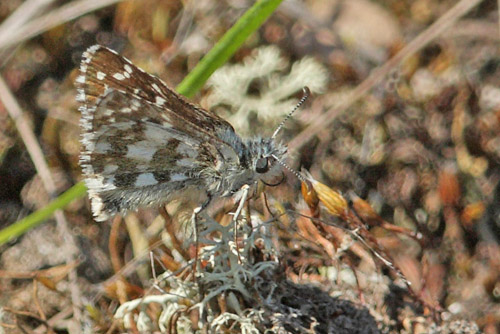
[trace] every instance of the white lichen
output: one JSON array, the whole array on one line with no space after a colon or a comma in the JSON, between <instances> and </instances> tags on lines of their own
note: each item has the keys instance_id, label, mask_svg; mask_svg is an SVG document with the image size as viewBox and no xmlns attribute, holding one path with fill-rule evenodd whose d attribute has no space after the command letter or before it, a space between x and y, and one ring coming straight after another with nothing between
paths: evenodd
<instances>
[{"instance_id":1,"label":"white lichen","mask_svg":"<svg viewBox=\"0 0 500 334\"><path fill-rule=\"evenodd\" d=\"M240 222L237 233L239 247L234 243L235 237L234 224L224 226L209 217L204 217L199 223L199 243L205 245L200 248L199 261L205 265L197 270L197 282L203 286L204 296L199 296L200 289L197 284L189 280L184 280L167 271L156 279L167 292L160 295L149 295L122 304L115 313L115 317L122 320L126 328L131 328L131 320L137 324L137 328L142 332L152 331L159 328L161 332L166 332L172 317L176 315L175 329L180 333L189 333L194 332L192 325L193 318L188 316L191 310L198 309L198 314L204 314L211 328L217 331L227 325L234 327L235 321L243 333L259 333L257 327L262 321L261 316L263 312L259 307L253 308L248 308L244 305L240 305L242 299L247 300L253 300L262 281L261 274L268 278L275 271L278 264L275 260L277 256L271 242L267 224L262 223L258 216L251 216L253 228L244 222ZM265 247L260 251L273 261L256 261L252 259L256 242ZM147 311L150 304L158 304L161 309L160 315L155 322ZM227 309L224 313L210 305L221 296L225 297ZM266 282L266 286L272 291L273 282ZM267 295L262 298L266 299Z\"/></svg>"},{"instance_id":2,"label":"white lichen","mask_svg":"<svg viewBox=\"0 0 500 334\"><path fill-rule=\"evenodd\" d=\"M311 57L306 57L299 61L293 63L288 73L286 71L289 67L289 61L282 57L278 48L274 46L257 48L252 55L244 59L243 64L228 65L223 67L214 73L208 82L211 91L207 98L207 104L212 108L221 109L216 106L224 106L225 118L240 132L248 134L253 127L249 120L255 118L261 123L275 127L282 119L297 103L297 94L306 86L314 93L320 93L327 87L328 75L324 66Z\"/></svg>"}]
</instances>

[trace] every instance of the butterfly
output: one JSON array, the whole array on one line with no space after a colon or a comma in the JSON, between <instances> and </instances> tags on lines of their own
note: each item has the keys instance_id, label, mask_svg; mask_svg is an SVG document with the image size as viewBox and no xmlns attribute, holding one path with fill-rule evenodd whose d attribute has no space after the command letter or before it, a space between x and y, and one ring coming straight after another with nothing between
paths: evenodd
<instances>
[{"instance_id":1,"label":"butterfly","mask_svg":"<svg viewBox=\"0 0 500 334\"><path fill-rule=\"evenodd\" d=\"M258 136L242 139L229 123L214 113L188 102L158 78L145 72L114 51L96 44L84 52L76 85L78 91L77 100L80 104L81 150L79 161L90 198L92 211L96 221L104 221L116 214L166 202L188 191L203 194L208 198L230 196L236 193L245 185L253 185L258 181L274 177L280 173L287 150L286 146L276 141L276 135L284 124L286 118L270 138ZM294 111L303 103L308 94L301 99Z\"/></svg>"}]
</instances>

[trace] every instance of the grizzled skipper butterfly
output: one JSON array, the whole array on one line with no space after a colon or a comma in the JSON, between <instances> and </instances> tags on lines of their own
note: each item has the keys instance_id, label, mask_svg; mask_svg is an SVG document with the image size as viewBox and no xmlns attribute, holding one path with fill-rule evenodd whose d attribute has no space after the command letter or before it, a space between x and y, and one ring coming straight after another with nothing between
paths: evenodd
<instances>
[{"instance_id":1,"label":"grizzled skipper butterfly","mask_svg":"<svg viewBox=\"0 0 500 334\"><path fill-rule=\"evenodd\" d=\"M80 161L89 195L95 220L104 221L116 214L146 206L163 203L189 189L203 191L209 198L227 196L236 193L243 185L252 185L258 180L274 175L279 171L286 153L286 147L274 140L285 121L282 122L271 138L260 138L241 139L230 124L215 114L190 103L171 89L160 79L147 73L133 65L130 61L105 47L96 44L84 52L80 68L81 75L75 80L78 91L77 101L81 103L80 110L82 114L80 123L82 131ZM305 94L290 116L307 98L308 89Z\"/></svg>"}]
</instances>

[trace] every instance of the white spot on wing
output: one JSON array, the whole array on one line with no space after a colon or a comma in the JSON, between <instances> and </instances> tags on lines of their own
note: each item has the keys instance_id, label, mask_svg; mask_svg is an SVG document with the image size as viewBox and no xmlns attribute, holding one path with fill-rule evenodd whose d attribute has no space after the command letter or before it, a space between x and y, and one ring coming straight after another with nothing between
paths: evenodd
<instances>
[{"instance_id":1,"label":"white spot on wing","mask_svg":"<svg viewBox=\"0 0 500 334\"><path fill-rule=\"evenodd\" d=\"M178 153L189 157L192 158L196 158L198 154L196 150L191 146L183 142L182 142L177 146L176 150Z\"/></svg>"},{"instance_id":2,"label":"white spot on wing","mask_svg":"<svg viewBox=\"0 0 500 334\"><path fill-rule=\"evenodd\" d=\"M114 111L113 109L107 108L103 113L104 116L109 117L109 116L113 115Z\"/></svg>"},{"instance_id":3,"label":"white spot on wing","mask_svg":"<svg viewBox=\"0 0 500 334\"><path fill-rule=\"evenodd\" d=\"M121 81L125 79L125 76L123 74L119 73L115 73L113 76L115 79Z\"/></svg>"},{"instance_id":4,"label":"white spot on wing","mask_svg":"<svg viewBox=\"0 0 500 334\"><path fill-rule=\"evenodd\" d=\"M106 165L103 171L104 174L110 174L114 173L118 170L118 166L116 165Z\"/></svg>"},{"instance_id":5,"label":"white spot on wing","mask_svg":"<svg viewBox=\"0 0 500 334\"><path fill-rule=\"evenodd\" d=\"M137 123L133 121L123 121L125 122L114 123L109 125L112 126L114 128L121 130L128 130L132 129L132 127Z\"/></svg>"},{"instance_id":6,"label":"white spot on wing","mask_svg":"<svg viewBox=\"0 0 500 334\"><path fill-rule=\"evenodd\" d=\"M95 145L95 149L94 149L96 153L108 153L111 149L112 148L110 144L108 142L100 141Z\"/></svg>"},{"instance_id":7,"label":"white spot on wing","mask_svg":"<svg viewBox=\"0 0 500 334\"><path fill-rule=\"evenodd\" d=\"M156 91L161 94L162 92L158 85L154 83L152 84L152 88Z\"/></svg>"},{"instance_id":8,"label":"white spot on wing","mask_svg":"<svg viewBox=\"0 0 500 334\"><path fill-rule=\"evenodd\" d=\"M75 81L80 84L84 84L85 82L85 77L84 75L80 75L80 77L79 75Z\"/></svg>"},{"instance_id":9,"label":"white spot on wing","mask_svg":"<svg viewBox=\"0 0 500 334\"><path fill-rule=\"evenodd\" d=\"M100 72L97 72L96 76L98 80L103 80L106 76L107 75L103 72L99 71Z\"/></svg>"},{"instance_id":10,"label":"white spot on wing","mask_svg":"<svg viewBox=\"0 0 500 334\"><path fill-rule=\"evenodd\" d=\"M77 94L76 98L77 102L85 102L86 98L85 97L85 93L82 91L81 91Z\"/></svg>"},{"instance_id":11,"label":"white spot on wing","mask_svg":"<svg viewBox=\"0 0 500 334\"><path fill-rule=\"evenodd\" d=\"M138 108L142 106L140 101L136 99L134 99L130 102L132 103L132 107L134 107Z\"/></svg>"},{"instance_id":12,"label":"white spot on wing","mask_svg":"<svg viewBox=\"0 0 500 334\"><path fill-rule=\"evenodd\" d=\"M130 74L133 72L132 67L130 65L126 64L124 66L125 71Z\"/></svg>"},{"instance_id":13,"label":"white spot on wing","mask_svg":"<svg viewBox=\"0 0 500 334\"><path fill-rule=\"evenodd\" d=\"M145 137L149 142L158 143L162 143L164 142L170 137L168 133L164 130L160 128L154 126L148 125L145 126L145 132L144 130Z\"/></svg>"},{"instance_id":14,"label":"white spot on wing","mask_svg":"<svg viewBox=\"0 0 500 334\"><path fill-rule=\"evenodd\" d=\"M151 148L151 143L148 139L144 141L140 141L133 144L129 144L127 147L127 151L126 158L137 160L147 161L151 161L153 156L157 150L156 148Z\"/></svg>"},{"instance_id":15,"label":"white spot on wing","mask_svg":"<svg viewBox=\"0 0 500 334\"><path fill-rule=\"evenodd\" d=\"M158 106L162 106L166 101L166 100L159 96L156 96L156 97L155 101Z\"/></svg>"},{"instance_id":16,"label":"white spot on wing","mask_svg":"<svg viewBox=\"0 0 500 334\"><path fill-rule=\"evenodd\" d=\"M93 56L101 47L101 45L97 44L88 48L84 54L84 56L89 57ZM111 49L110 51L112 51Z\"/></svg>"},{"instance_id":17,"label":"white spot on wing","mask_svg":"<svg viewBox=\"0 0 500 334\"><path fill-rule=\"evenodd\" d=\"M95 192L99 192L116 189L116 187L112 182L108 182L112 179L104 180L104 176L98 175L94 175L93 177L87 176L89 177L85 178L85 183L89 190L91 190Z\"/></svg>"},{"instance_id":18,"label":"white spot on wing","mask_svg":"<svg viewBox=\"0 0 500 334\"><path fill-rule=\"evenodd\" d=\"M176 165L182 167L193 167L194 165L194 159L188 158L184 158L176 161Z\"/></svg>"},{"instance_id":19,"label":"white spot on wing","mask_svg":"<svg viewBox=\"0 0 500 334\"><path fill-rule=\"evenodd\" d=\"M94 150L95 148L95 144L94 133L83 133L81 140L81 141L85 146L87 150L88 151L90 152Z\"/></svg>"},{"instance_id":20,"label":"white spot on wing","mask_svg":"<svg viewBox=\"0 0 500 334\"><path fill-rule=\"evenodd\" d=\"M170 180L172 182L180 181L184 181L184 180L188 179L186 175L181 173L176 173L171 175Z\"/></svg>"},{"instance_id":21,"label":"white spot on wing","mask_svg":"<svg viewBox=\"0 0 500 334\"><path fill-rule=\"evenodd\" d=\"M137 178L134 185L138 187L144 186L148 186L158 184L158 181L157 181L152 173L143 173L145 174L140 174Z\"/></svg>"}]
</instances>

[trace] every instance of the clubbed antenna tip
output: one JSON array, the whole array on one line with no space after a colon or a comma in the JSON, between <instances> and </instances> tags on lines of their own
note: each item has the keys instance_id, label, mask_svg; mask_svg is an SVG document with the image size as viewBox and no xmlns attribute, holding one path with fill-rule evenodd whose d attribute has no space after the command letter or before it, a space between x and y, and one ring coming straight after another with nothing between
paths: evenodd
<instances>
[{"instance_id":1,"label":"clubbed antenna tip","mask_svg":"<svg viewBox=\"0 0 500 334\"><path fill-rule=\"evenodd\" d=\"M309 88L307 87L303 87L303 95L302 97L297 104L293 109L283 120L276 129L271 138L274 139L281 130L286 122L287 122L296 110L300 108L310 95L311 93Z\"/></svg>"}]
</instances>

